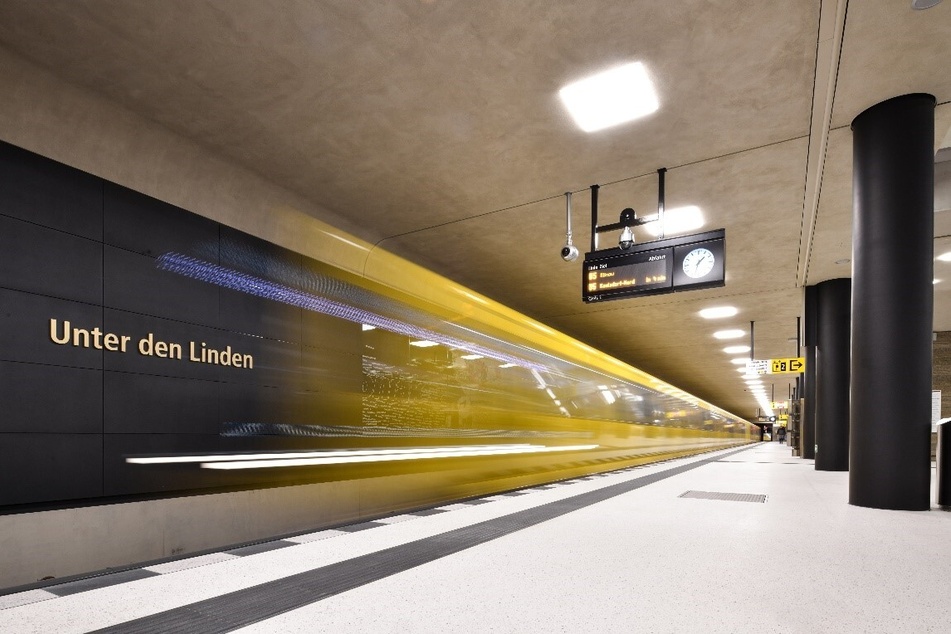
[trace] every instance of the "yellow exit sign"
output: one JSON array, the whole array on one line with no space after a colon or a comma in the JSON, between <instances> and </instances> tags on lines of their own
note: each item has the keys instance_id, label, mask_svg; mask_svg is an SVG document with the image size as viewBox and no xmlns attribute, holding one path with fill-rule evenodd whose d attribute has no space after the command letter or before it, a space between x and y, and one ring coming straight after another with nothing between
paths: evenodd
<instances>
[{"instance_id":1,"label":"yellow exit sign","mask_svg":"<svg viewBox=\"0 0 951 634\"><path fill-rule=\"evenodd\" d=\"M797 357L795 358L788 358L770 359L770 373L774 374L787 373L799 373L804 371L805 367L805 359L802 357Z\"/></svg>"}]
</instances>

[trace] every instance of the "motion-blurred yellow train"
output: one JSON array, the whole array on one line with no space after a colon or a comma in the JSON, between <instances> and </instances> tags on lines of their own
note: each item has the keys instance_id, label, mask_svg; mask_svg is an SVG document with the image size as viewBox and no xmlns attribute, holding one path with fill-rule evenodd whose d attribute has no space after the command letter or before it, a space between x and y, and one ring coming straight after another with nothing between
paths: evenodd
<instances>
[{"instance_id":1,"label":"motion-blurred yellow train","mask_svg":"<svg viewBox=\"0 0 951 634\"><path fill-rule=\"evenodd\" d=\"M334 234L343 244L366 251L365 275L349 272L325 262L291 263L243 245L222 243L217 263L198 254L166 253L156 260L161 270L300 309L311 318L304 328L323 330L345 363L323 364L304 378L319 384L320 399L294 407L293 422L239 418L222 423L221 437L235 440L234 449L255 446L266 438L268 450L243 450L180 455L132 455L126 463L141 465L176 462L203 471L215 487L346 481L378 482L383 489L400 488L390 510L380 498L361 511L370 515L413 505L462 498L752 442L759 434L755 426L529 318L384 251L365 247L348 235ZM362 514L352 509L344 514L354 518Z\"/></svg>"}]
</instances>

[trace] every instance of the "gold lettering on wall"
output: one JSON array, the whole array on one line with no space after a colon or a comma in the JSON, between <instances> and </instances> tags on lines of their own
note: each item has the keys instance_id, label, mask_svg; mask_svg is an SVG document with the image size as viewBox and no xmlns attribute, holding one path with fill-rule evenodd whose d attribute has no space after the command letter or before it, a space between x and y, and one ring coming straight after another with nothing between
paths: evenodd
<instances>
[{"instance_id":1,"label":"gold lettering on wall","mask_svg":"<svg viewBox=\"0 0 951 634\"><path fill-rule=\"evenodd\" d=\"M126 352L128 344L131 340L131 336L118 335L111 333L104 333L97 327L90 330L75 327L67 320L63 320L61 327L57 319L50 319L50 337L52 342L61 345L72 345L76 347L90 348L102 350Z\"/></svg>"},{"instance_id":2,"label":"gold lettering on wall","mask_svg":"<svg viewBox=\"0 0 951 634\"><path fill-rule=\"evenodd\" d=\"M179 344L155 340L153 333L149 333L146 337L141 339L138 345L138 349L141 354L145 356L155 356L161 358L168 358L181 360L182 356L182 346Z\"/></svg>"},{"instance_id":3,"label":"gold lettering on wall","mask_svg":"<svg viewBox=\"0 0 951 634\"><path fill-rule=\"evenodd\" d=\"M49 330L50 340L56 345L71 345L75 347L125 353L129 348L132 336L103 332L98 326L91 329L78 328L66 320L50 319ZM189 342L189 361L245 369L253 369L253 355L236 352L229 345L222 349L209 348L205 342L201 342L199 347L195 342ZM183 344L156 340L154 333L149 333L139 340L135 349L140 355L165 359L183 360Z\"/></svg>"},{"instance_id":4,"label":"gold lettering on wall","mask_svg":"<svg viewBox=\"0 0 951 634\"><path fill-rule=\"evenodd\" d=\"M232 351L231 347L227 346L222 350L218 350L206 347L205 342L201 342L199 349L194 341L189 343L189 360L195 362L243 368L253 369L253 356L246 354L241 354Z\"/></svg>"}]
</instances>

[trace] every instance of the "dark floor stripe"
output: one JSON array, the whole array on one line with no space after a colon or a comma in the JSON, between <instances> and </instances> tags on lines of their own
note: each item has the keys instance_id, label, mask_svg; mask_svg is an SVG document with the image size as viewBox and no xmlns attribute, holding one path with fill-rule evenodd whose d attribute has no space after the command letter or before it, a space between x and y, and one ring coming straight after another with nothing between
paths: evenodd
<instances>
[{"instance_id":1,"label":"dark floor stripe","mask_svg":"<svg viewBox=\"0 0 951 634\"><path fill-rule=\"evenodd\" d=\"M44 588L48 592L60 596L65 596L78 593L146 578L158 575L158 573L142 569L133 569L126 571L102 575Z\"/></svg>"},{"instance_id":2,"label":"dark floor stripe","mask_svg":"<svg viewBox=\"0 0 951 634\"><path fill-rule=\"evenodd\" d=\"M298 543L282 540L274 540L228 550L223 552L231 555L240 556L247 556L271 551L290 546L294 546Z\"/></svg>"},{"instance_id":3,"label":"dark floor stripe","mask_svg":"<svg viewBox=\"0 0 951 634\"><path fill-rule=\"evenodd\" d=\"M475 499L467 500L460 502L461 504L474 505L478 505L490 503L493 501L491 500L483 499Z\"/></svg>"},{"instance_id":4,"label":"dark floor stripe","mask_svg":"<svg viewBox=\"0 0 951 634\"><path fill-rule=\"evenodd\" d=\"M370 521L343 526L339 526L334 529L347 532L357 532L381 526L388 525L384 522Z\"/></svg>"},{"instance_id":5,"label":"dark floor stripe","mask_svg":"<svg viewBox=\"0 0 951 634\"><path fill-rule=\"evenodd\" d=\"M418 516L429 516L449 512L447 509L432 508L430 509L425 509L417 511L406 513L407 515Z\"/></svg>"},{"instance_id":6,"label":"dark floor stripe","mask_svg":"<svg viewBox=\"0 0 951 634\"><path fill-rule=\"evenodd\" d=\"M152 634L180 632L225 633L255 623L453 554L688 471L718 460L717 456L672 468L547 504L333 564L99 630L100 633L130 634ZM748 449L744 447L734 453Z\"/></svg>"}]
</instances>

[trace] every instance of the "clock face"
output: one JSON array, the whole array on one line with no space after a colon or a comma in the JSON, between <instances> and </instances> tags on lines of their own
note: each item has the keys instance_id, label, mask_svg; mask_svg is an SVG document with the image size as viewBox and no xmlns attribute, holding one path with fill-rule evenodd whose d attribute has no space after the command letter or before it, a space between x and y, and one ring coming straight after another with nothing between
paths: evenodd
<instances>
[{"instance_id":1,"label":"clock face","mask_svg":"<svg viewBox=\"0 0 951 634\"><path fill-rule=\"evenodd\" d=\"M715 263L715 256L711 251L705 248L696 248L691 251L684 257L683 264L683 271L688 277L696 279L704 277L711 272Z\"/></svg>"}]
</instances>

